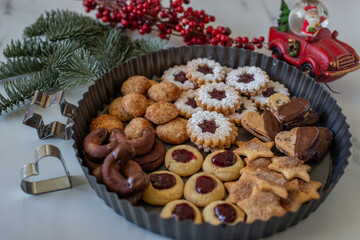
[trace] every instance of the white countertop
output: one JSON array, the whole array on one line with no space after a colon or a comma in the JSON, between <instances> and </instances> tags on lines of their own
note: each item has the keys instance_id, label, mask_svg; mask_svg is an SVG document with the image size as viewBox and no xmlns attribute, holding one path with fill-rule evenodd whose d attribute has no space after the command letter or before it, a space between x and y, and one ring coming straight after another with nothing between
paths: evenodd
<instances>
[{"instance_id":1,"label":"white countertop","mask_svg":"<svg viewBox=\"0 0 360 240\"><path fill-rule=\"evenodd\" d=\"M13 113L0 116L0 190L0 227L1 239L24 239L28 240L67 239L161 239L161 236L147 231L125 220L104 204L90 187L76 159L72 147L73 141L53 139L39 140L35 130L21 124L26 110L22 109ZM331 88L342 94L332 94L337 100L346 116L351 127L353 145L351 158L343 176L330 195L320 207L306 219L282 233L279 233L268 239L359 239L360 233L360 183L360 113L359 109L360 99L360 70L349 74L341 79L330 84ZM280 0L260 0L256 1L244 0L192 0L191 5L196 9L204 9L218 18L216 24L230 27L234 36L242 36L257 37L261 35L266 37L273 20L279 14ZM34 196L26 194L20 189L20 170L23 165L33 161L34 149L43 144L54 144L62 151L74 185L72 189ZM71 0L54 1L44 0L0 0L0 50L12 39L21 38L23 28L33 22L43 11L58 8L67 8L80 12L84 12L81 1ZM360 17L359 13L360 1L352 0L345 1L325 0L331 18L329 28L339 30L339 39L349 44L360 54ZM65 96L68 102L76 104L86 90L86 86L66 91ZM46 161L39 167L48 171L53 167L51 161ZM180 45L182 41L173 39L171 45ZM0 93L4 86L0 83ZM1 55L0 60L4 59Z\"/></svg>"}]
</instances>

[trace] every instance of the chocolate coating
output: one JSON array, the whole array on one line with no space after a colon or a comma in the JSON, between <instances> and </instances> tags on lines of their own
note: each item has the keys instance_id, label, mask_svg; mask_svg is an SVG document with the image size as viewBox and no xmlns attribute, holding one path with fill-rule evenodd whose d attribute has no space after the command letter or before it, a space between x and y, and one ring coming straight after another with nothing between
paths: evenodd
<instances>
[{"instance_id":1,"label":"chocolate coating","mask_svg":"<svg viewBox=\"0 0 360 240\"><path fill-rule=\"evenodd\" d=\"M264 125L265 133L268 135L271 140L274 140L276 135L282 130L281 124L279 122L276 118L268 108L267 108L263 110Z\"/></svg>"},{"instance_id":2,"label":"chocolate coating","mask_svg":"<svg viewBox=\"0 0 360 240\"><path fill-rule=\"evenodd\" d=\"M205 194L209 193L213 191L217 185L216 181L212 178L208 176L201 176L196 179L196 183L195 187L197 192L201 194Z\"/></svg>"},{"instance_id":3,"label":"chocolate coating","mask_svg":"<svg viewBox=\"0 0 360 240\"><path fill-rule=\"evenodd\" d=\"M306 99L301 97L283 105L278 108L278 116L281 123L285 123L293 121L300 119L303 119L303 117L310 109L310 102Z\"/></svg>"},{"instance_id":4,"label":"chocolate coating","mask_svg":"<svg viewBox=\"0 0 360 240\"><path fill-rule=\"evenodd\" d=\"M229 204L225 203L221 204L218 204L214 209L215 216L219 219L222 223L225 222L231 223L235 221L236 217L236 211L234 207Z\"/></svg>"},{"instance_id":5,"label":"chocolate coating","mask_svg":"<svg viewBox=\"0 0 360 240\"><path fill-rule=\"evenodd\" d=\"M284 124L284 128L288 130L292 129L291 128L303 126L313 126L317 124L319 120L319 114L316 112L312 110L310 110L308 116L304 119L302 119L298 121L291 122Z\"/></svg>"}]
</instances>

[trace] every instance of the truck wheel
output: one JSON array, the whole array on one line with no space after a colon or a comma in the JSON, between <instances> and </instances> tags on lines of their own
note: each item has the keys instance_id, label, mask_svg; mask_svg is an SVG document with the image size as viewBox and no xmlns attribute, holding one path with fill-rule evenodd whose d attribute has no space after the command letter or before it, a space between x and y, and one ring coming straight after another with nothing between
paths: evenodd
<instances>
[{"instance_id":1,"label":"truck wheel","mask_svg":"<svg viewBox=\"0 0 360 240\"><path fill-rule=\"evenodd\" d=\"M277 47L273 47L272 50L272 56L277 59L281 60L282 58L282 54L279 48Z\"/></svg>"},{"instance_id":2,"label":"truck wheel","mask_svg":"<svg viewBox=\"0 0 360 240\"><path fill-rule=\"evenodd\" d=\"M313 68L310 63L304 63L302 68L302 72L303 70L307 76L314 78L315 76L315 74Z\"/></svg>"}]
</instances>

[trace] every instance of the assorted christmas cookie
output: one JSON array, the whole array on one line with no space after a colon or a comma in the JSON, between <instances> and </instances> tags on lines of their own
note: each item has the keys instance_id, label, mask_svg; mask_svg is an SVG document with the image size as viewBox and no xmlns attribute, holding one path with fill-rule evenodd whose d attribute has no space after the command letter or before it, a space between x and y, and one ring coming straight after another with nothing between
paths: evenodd
<instances>
[{"instance_id":1,"label":"assorted christmas cookie","mask_svg":"<svg viewBox=\"0 0 360 240\"><path fill-rule=\"evenodd\" d=\"M137 93L130 93L126 95L125 95L121 101L121 105L124 110L130 115L133 117L140 117L144 115L147 108L149 106L148 101L144 95Z\"/></svg>"},{"instance_id":2,"label":"assorted christmas cookie","mask_svg":"<svg viewBox=\"0 0 360 240\"><path fill-rule=\"evenodd\" d=\"M268 142L266 143L261 141L256 138L253 138L252 140L244 142L240 141L236 141L236 145L239 147L233 151L235 153L241 156L246 156L246 160L245 160L247 164L252 161L260 157L273 157L274 155L271 149L274 145L274 142Z\"/></svg>"},{"instance_id":3,"label":"assorted christmas cookie","mask_svg":"<svg viewBox=\"0 0 360 240\"><path fill-rule=\"evenodd\" d=\"M154 205L164 205L171 201L176 200L181 198L183 194L184 183L181 177L174 173L166 171L157 171L149 174L148 176L150 183L144 192L143 199L144 202Z\"/></svg>"},{"instance_id":4,"label":"assorted christmas cookie","mask_svg":"<svg viewBox=\"0 0 360 240\"><path fill-rule=\"evenodd\" d=\"M126 138L131 139L133 139L140 138L143 130L147 127L154 129L153 124L149 122L149 121L142 117L137 117L139 118L133 118L126 126L124 131Z\"/></svg>"},{"instance_id":5,"label":"assorted christmas cookie","mask_svg":"<svg viewBox=\"0 0 360 240\"><path fill-rule=\"evenodd\" d=\"M199 106L204 110L211 111L215 111L222 114L227 115L233 113L240 108L241 102L239 101L241 97L238 92L228 85L222 83L214 83L203 85L198 89L197 94L195 99L198 106Z\"/></svg>"},{"instance_id":6,"label":"assorted christmas cookie","mask_svg":"<svg viewBox=\"0 0 360 240\"><path fill-rule=\"evenodd\" d=\"M202 108L198 106L195 99L197 92L196 90L189 90L185 92L182 92L181 96L175 101L174 105L178 108L180 115L181 115L186 118L189 118L195 113L202 110Z\"/></svg>"},{"instance_id":7,"label":"assorted christmas cookie","mask_svg":"<svg viewBox=\"0 0 360 240\"><path fill-rule=\"evenodd\" d=\"M187 77L186 76L186 69L185 65L181 65L179 66L174 66L174 67L167 70L166 70L161 78L162 81L166 82L170 82L174 84L179 87L180 90L185 91L192 89L195 89L196 85L195 86L194 82L189 81Z\"/></svg>"},{"instance_id":8,"label":"assorted christmas cookie","mask_svg":"<svg viewBox=\"0 0 360 240\"><path fill-rule=\"evenodd\" d=\"M130 93L134 93L145 94L151 86L150 80L144 76L140 76L136 75L129 78L123 83L121 88L121 92L124 96Z\"/></svg>"},{"instance_id":9,"label":"assorted christmas cookie","mask_svg":"<svg viewBox=\"0 0 360 240\"><path fill-rule=\"evenodd\" d=\"M235 205L231 203L220 200L211 203L204 208L202 213L204 221L216 226L216 225L225 224L234 225L239 222L243 222L245 218L245 216L244 212Z\"/></svg>"},{"instance_id":10,"label":"assorted christmas cookie","mask_svg":"<svg viewBox=\"0 0 360 240\"><path fill-rule=\"evenodd\" d=\"M310 179L308 172L312 171L311 170L311 166L304 164L300 163L297 159L287 156L283 156L285 157L272 157L271 159L272 163L268 166L268 168L281 173L285 176L285 178L289 180L291 179L298 178L308 182Z\"/></svg>"},{"instance_id":11,"label":"assorted christmas cookie","mask_svg":"<svg viewBox=\"0 0 360 240\"><path fill-rule=\"evenodd\" d=\"M263 92L253 96L251 96L251 98L255 103L257 107L260 107L260 109L264 109L267 105L270 96L276 93L280 93L286 95L286 96L290 96L289 91L284 85L278 82L270 80L267 84L266 87L266 88Z\"/></svg>"},{"instance_id":12,"label":"assorted christmas cookie","mask_svg":"<svg viewBox=\"0 0 360 240\"><path fill-rule=\"evenodd\" d=\"M150 99L154 100L156 102L171 102L175 100L180 96L181 92L180 88L178 87L174 84L170 82L161 82L158 84L156 84L150 87L148 91L148 95Z\"/></svg>"},{"instance_id":13,"label":"assorted christmas cookie","mask_svg":"<svg viewBox=\"0 0 360 240\"><path fill-rule=\"evenodd\" d=\"M199 86L210 83L219 82L223 81L225 77L225 71L221 65L213 60L212 60L205 58L199 58L189 61L186 65L186 76L189 80L193 82Z\"/></svg>"},{"instance_id":14,"label":"assorted christmas cookie","mask_svg":"<svg viewBox=\"0 0 360 240\"><path fill-rule=\"evenodd\" d=\"M224 150L220 150L210 154L206 157L204 162L202 168L204 172L212 173L222 181L224 182L233 181L240 177L240 170L245 166L241 159L238 155L231 151Z\"/></svg>"},{"instance_id":15,"label":"assorted christmas cookie","mask_svg":"<svg viewBox=\"0 0 360 240\"><path fill-rule=\"evenodd\" d=\"M228 198L225 200L228 202L234 203L236 204L241 201L250 197L252 193L254 188L256 185L252 178L250 174L246 173L243 173L237 181L233 182L228 182L224 183L224 185L229 193Z\"/></svg>"},{"instance_id":16,"label":"assorted christmas cookie","mask_svg":"<svg viewBox=\"0 0 360 240\"><path fill-rule=\"evenodd\" d=\"M182 118L177 118L175 119L162 125L158 125L156 128L156 133L157 135L163 142L171 144L181 144L189 139L189 137L186 130L187 120Z\"/></svg>"},{"instance_id":17,"label":"assorted christmas cookie","mask_svg":"<svg viewBox=\"0 0 360 240\"><path fill-rule=\"evenodd\" d=\"M227 116L228 117L230 121L235 123L239 126L241 126L241 120L244 115L248 112L257 112L257 108L255 104L250 100L245 97L242 97L240 100L240 104L241 104L240 108L233 113Z\"/></svg>"},{"instance_id":18,"label":"assorted christmas cookie","mask_svg":"<svg viewBox=\"0 0 360 240\"><path fill-rule=\"evenodd\" d=\"M240 67L234 70L227 75L226 79L226 83L241 93L245 95L256 95L260 93L266 89L266 86L269 80L269 77L266 72L259 68L254 66L249 67L248 65L244 67Z\"/></svg>"},{"instance_id":19,"label":"assorted christmas cookie","mask_svg":"<svg viewBox=\"0 0 360 240\"><path fill-rule=\"evenodd\" d=\"M270 164L272 164L272 160L271 162L270 158L266 158L260 157L248 163L245 167L240 170L241 175L242 174L246 172L247 173L253 173L257 171L257 170L266 171L271 171L269 167Z\"/></svg>"},{"instance_id":20,"label":"assorted christmas cookie","mask_svg":"<svg viewBox=\"0 0 360 240\"><path fill-rule=\"evenodd\" d=\"M179 112L179 111L175 106L174 104L167 102L159 102L150 106L146 109L145 118L154 123L155 124L164 124L174 119L178 116Z\"/></svg>"},{"instance_id":21,"label":"assorted christmas cookie","mask_svg":"<svg viewBox=\"0 0 360 240\"><path fill-rule=\"evenodd\" d=\"M200 172L191 176L185 184L184 191L184 195L185 199L195 204L196 206L203 207L214 201L223 199L225 195L225 189L223 184L217 177L212 174L204 172Z\"/></svg>"},{"instance_id":22,"label":"assorted christmas cookie","mask_svg":"<svg viewBox=\"0 0 360 240\"><path fill-rule=\"evenodd\" d=\"M122 121L130 121L133 117L125 111L121 105L122 97L120 97L115 99L111 102L111 103L108 110L109 114L115 117L116 117Z\"/></svg>"},{"instance_id":23,"label":"assorted christmas cookie","mask_svg":"<svg viewBox=\"0 0 360 240\"><path fill-rule=\"evenodd\" d=\"M109 132L113 129L116 128L123 129L123 124L120 119L108 114L103 114L93 119L90 124L90 131L93 131L100 128L106 128Z\"/></svg>"},{"instance_id":24,"label":"assorted christmas cookie","mask_svg":"<svg viewBox=\"0 0 360 240\"><path fill-rule=\"evenodd\" d=\"M235 141L237 134L237 127L221 114L214 112L205 111L201 111L196 113L188 120L187 127L187 132L190 137L190 140L198 146L201 145L205 148L206 147L211 147L213 148L227 146Z\"/></svg>"},{"instance_id":25,"label":"assorted christmas cookie","mask_svg":"<svg viewBox=\"0 0 360 240\"><path fill-rule=\"evenodd\" d=\"M195 148L188 145L178 145L168 150L165 157L165 166L168 170L177 174L181 176L189 176L194 174L200 170L203 163L203 157L201 153Z\"/></svg>"},{"instance_id":26,"label":"assorted christmas cookie","mask_svg":"<svg viewBox=\"0 0 360 240\"><path fill-rule=\"evenodd\" d=\"M174 218L178 221L190 220L194 222L196 224L200 224L202 221L202 217L201 213L197 207L192 203L188 201L184 200L176 200L169 202L162 210L159 217L166 218Z\"/></svg>"}]
</instances>

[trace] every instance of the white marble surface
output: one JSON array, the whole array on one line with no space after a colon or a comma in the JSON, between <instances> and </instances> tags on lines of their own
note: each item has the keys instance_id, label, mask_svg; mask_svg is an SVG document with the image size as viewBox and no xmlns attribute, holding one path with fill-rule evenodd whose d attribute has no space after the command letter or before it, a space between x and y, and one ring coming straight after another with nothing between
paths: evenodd
<instances>
[{"instance_id":1,"label":"white marble surface","mask_svg":"<svg viewBox=\"0 0 360 240\"><path fill-rule=\"evenodd\" d=\"M96 195L87 182L74 155L71 140L67 141L54 139L44 140L39 140L34 130L22 124L25 110L21 110L0 117L0 227L1 239L106 239L163 239L162 237L142 229L133 224L126 221L103 203ZM328 198L310 217L284 232L278 234L268 239L359 239L360 233L360 204L360 151L360 114L359 110L360 98L360 70L348 75L341 79L330 84L331 88L343 94L332 94L338 101L348 119L353 137L352 155L344 175ZM232 29L234 35L247 35L253 38L262 35L267 36L268 28L279 13L280 0L260 0L256 1L244 0L192 0L191 5L195 8L199 9L203 8L217 16L217 24L228 26ZM60 148L63 154L75 186L69 190L35 196L27 195L21 191L19 174L21 166L33 160L33 153L35 148L45 143L53 144ZM58 8L68 8L79 12L83 12L81 1L69 0L55 1L43 0L0 0L0 50L12 39L21 37L23 28L34 21L43 11ZM360 16L358 12L360 8L360 1L352 0L344 1L330 0L324 2L328 7L331 18L330 28L339 30L339 39L349 43L360 53ZM86 90L86 86L66 91L66 99L75 104ZM51 170L52 163L42 165L39 169ZM180 45L182 41L172 40L171 45ZM0 83L0 92L3 92L3 85Z\"/></svg>"}]
</instances>

